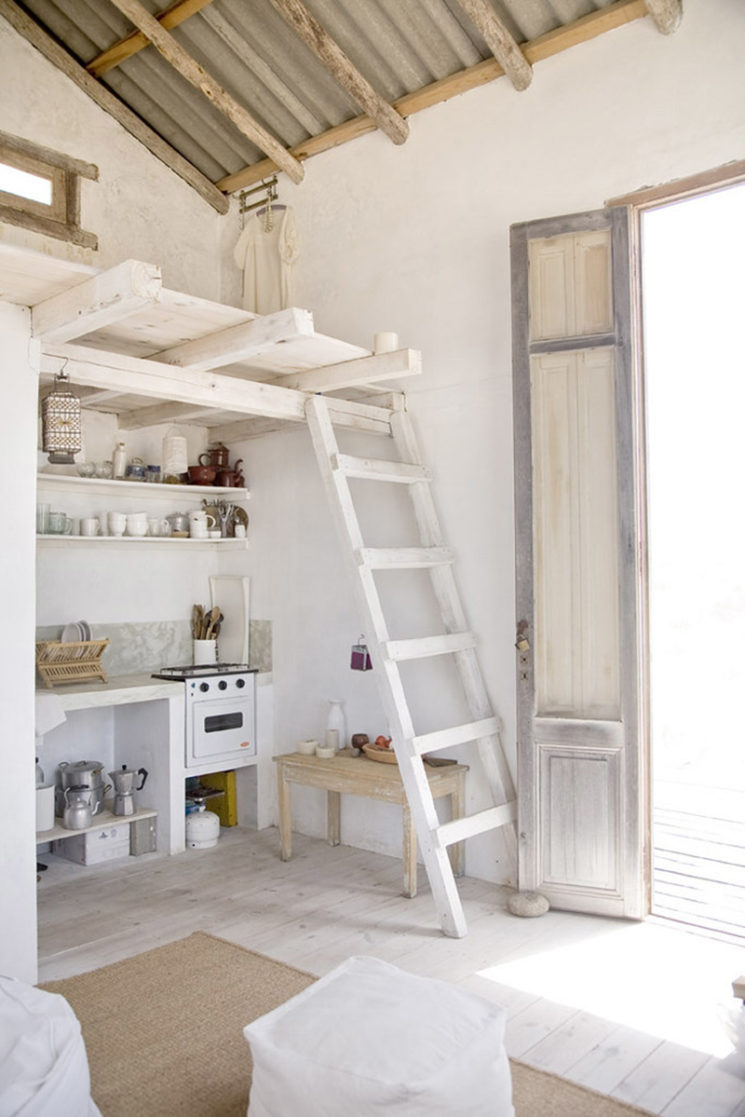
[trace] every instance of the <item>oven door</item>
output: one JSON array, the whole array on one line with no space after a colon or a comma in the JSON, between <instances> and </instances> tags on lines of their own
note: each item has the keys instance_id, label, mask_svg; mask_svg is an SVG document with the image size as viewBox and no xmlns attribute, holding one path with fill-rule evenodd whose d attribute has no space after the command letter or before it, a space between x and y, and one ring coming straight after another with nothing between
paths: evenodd
<instances>
[{"instance_id":1,"label":"oven door","mask_svg":"<svg viewBox=\"0 0 745 1117\"><path fill-rule=\"evenodd\" d=\"M256 755L255 706L253 696L250 692L230 699L200 700L193 702L187 721L186 767L200 766L213 761L238 763Z\"/></svg>"}]
</instances>

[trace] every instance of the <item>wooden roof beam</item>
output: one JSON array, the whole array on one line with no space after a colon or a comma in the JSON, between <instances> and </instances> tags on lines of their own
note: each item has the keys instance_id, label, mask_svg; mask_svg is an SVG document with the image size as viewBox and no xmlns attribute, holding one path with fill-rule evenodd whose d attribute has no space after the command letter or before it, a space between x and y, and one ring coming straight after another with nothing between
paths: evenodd
<instances>
[{"instance_id":1,"label":"wooden roof beam","mask_svg":"<svg viewBox=\"0 0 745 1117\"><path fill-rule=\"evenodd\" d=\"M682 0L646 0L646 6L655 24L660 32L664 34L670 34L678 28L682 18Z\"/></svg>"},{"instance_id":2,"label":"wooden roof beam","mask_svg":"<svg viewBox=\"0 0 745 1117\"><path fill-rule=\"evenodd\" d=\"M531 83L533 74L532 67L525 57L517 42L487 0L457 0L458 4L482 36L491 52L499 63L516 90L521 91L527 88Z\"/></svg>"},{"instance_id":3,"label":"wooden roof beam","mask_svg":"<svg viewBox=\"0 0 745 1117\"><path fill-rule=\"evenodd\" d=\"M269 0L275 9L323 64L337 84L341 86L382 132L396 144L402 144L407 139L409 132L408 124L392 105L380 96L368 80L359 72L336 42L307 9L300 0Z\"/></svg>"},{"instance_id":4,"label":"wooden roof beam","mask_svg":"<svg viewBox=\"0 0 745 1117\"><path fill-rule=\"evenodd\" d=\"M645 0L616 0L606 6L524 44L521 52L532 65L648 14ZM495 80L504 75L503 67L493 57L397 99L394 105L404 118ZM363 115L334 127L295 146L291 150L297 157L304 160L359 137L373 130L375 126L369 116ZM219 189L231 193L260 182L279 169L269 158L227 176L215 183Z\"/></svg>"},{"instance_id":5,"label":"wooden roof beam","mask_svg":"<svg viewBox=\"0 0 745 1117\"><path fill-rule=\"evenodd\" d=\"M250 321L186 342L153 355L156 360L194 370L214 369L253 358L270 349L277 343L314 335L313 316L309 311L296 308L289 308L268 315L258 316Z\"/></svg>"},{"instance_id":6,"label":"wooden roof beam","mask_svg":"<svg viewBox=\"0 0 745 1117\"><path fill-rule=\"evenodd\" d=\"M166 166L180 177L220 214L228 213L229 199L193 165L149 127L103 84L91 76L83 67L12 0L0 0L0 13L17 32L82 90Z\"/></svg>"},{"instance_id":7,"label":"wooden roof beam","mask_svg":"<svg viewBox=\"0 0 745 1117\"><path fill-rule=\"evenodd\" d=\"M115 43L88 63L85 68L94 78L99 78L149 45L149 39L140 31L136 31ZM179 25L205 7L211 4L215 0L177 0L171 6L155 16L161 26L168 30Z\"/></svg>"},{"instance_id":8,"label":"wooden roof beam","mask_svg":"<svg viewBox=\"0 0 745 1117\"><path fill-rule=\"evenodd\" d=\"M138 0L110 0L150 41L176 71L196 88L256 146L275 162L278 168L286 173L294 183L299 183L304 178L304 170L299 161L213 78L141 4Z\"/></svg>"},{"instance_id":9,"label":"wooden roof beam","mask_svg":"<svg viewBox=\"0 0 745 1117\"><path fill-rule=\"evenodd\" d=\"M157 266L134 260L128 260L34 305L31 314L32 334L45 343L62 343L78 338L116 322L159 300L162 288L161 272Z\"/></svg>"}]
</instances>

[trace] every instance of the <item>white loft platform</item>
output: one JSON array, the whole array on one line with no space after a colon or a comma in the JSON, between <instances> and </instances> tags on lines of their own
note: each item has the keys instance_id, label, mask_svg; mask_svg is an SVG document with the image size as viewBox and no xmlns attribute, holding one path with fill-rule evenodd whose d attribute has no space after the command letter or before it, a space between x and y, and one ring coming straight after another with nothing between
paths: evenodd
<instances>
[{"instance_id":1,"label":"white loft platform","mask_svg":"<svg viewBox=\"0 0 745 1117\"><path fill-rule=\"evenodd\" d=\"M12 245L0 244L0 300L32 308L32 332L41 344L41 381L44 388L63 367L88 409L117 413L122 430L168 422L190 423L208 427L213 438L234 438L260 434L289 422L304 422L307 395L321 392L334 396L335 422L377 430L389 422L389 409L359 401L374 392L396 390L400 379L422 372L419 352L407 349L376 355L361 347L315 332L311 313L294 307L264 316L163 288L157 266L129 260L105 272Z\"/></svg>"}]
</instances>

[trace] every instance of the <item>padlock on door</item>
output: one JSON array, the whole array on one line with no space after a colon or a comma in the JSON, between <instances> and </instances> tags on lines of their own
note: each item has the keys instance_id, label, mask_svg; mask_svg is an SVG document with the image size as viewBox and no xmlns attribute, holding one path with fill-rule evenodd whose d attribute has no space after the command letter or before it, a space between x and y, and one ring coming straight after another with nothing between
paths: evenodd
<instances>
[{"instance_id":1,"label":"padlock on door","mask_svg":"<svg viewBox=\"0 0 745 1117\"><path fill-rule=\"evenodd\" d=\"M360 635L358 644L352 645L350 667L352 670L365 671L372 669L372 664L367 646L364 641L364 635Z\"/></svg>"}]
</instances>

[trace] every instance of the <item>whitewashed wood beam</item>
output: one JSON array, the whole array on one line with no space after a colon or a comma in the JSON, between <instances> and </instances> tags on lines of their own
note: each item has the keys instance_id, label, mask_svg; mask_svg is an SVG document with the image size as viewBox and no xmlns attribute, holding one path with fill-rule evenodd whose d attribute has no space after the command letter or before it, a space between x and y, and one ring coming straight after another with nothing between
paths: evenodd
<instances>
[{"instance_id":1,"label":"whitewashed wood beam","mask_svg":"<svg viewBox=\"0 0 745 1117\"><path fill-rule=\"evenodd\" d=\"M44 343L61 343L78 338L125 318L143 307L156 303L160 297L162 284L160 269L155 265L133 260L128 260L34 305L31 314L32 335Z\"/></svg>"},{"instance_id":2,"label":"whitewashed wood beam","mask_svg":"<svg viewBox=\"0 0 745 1117\"><path fill-rule=\"evenodd\" d=\"M396 378L418 375L422 372L421 352L409 349L368 356L285 376L274 383L280 383L284 386L309 392L327 392L352 387L364 387L370 384Z\"/></svg>"},{"instance_id":3,"label":"whitewashed wood beam","mask_svg":"<svg viewBox=\"0 0 745 1117\"><path fill-rule=\"evenodd\" d=\"M682 19L682 0L646 0L646 6L655 24L660 32L664 34L670 34L678 28Z\"/></svg>"},{"instance_id":4,"label":"whitewashed wood beam","mask_svg":"<svg viewBox=\"0 0 745 1117\"><path fill-rule=\"evenodd\" d=\"M55 375L63 368L73 384L117 391L124 395L136 395L242 415L253 415L305 423L305 404L309 394L297 390L210 372L186 369L156 361L73 345L45 346L41 354L41 373ZM336 421L348 427L390 433L390 412L382 408L340 400L330 401Z\"/></svg>"},{"instance_id":5,"label":"whitewashed wood beam","mask_svg":"<svg viewBox=\"0 0 745 1117\"><path fill-rule=\"evenodd\" d=\"M148 38L140 31L136 31L113 44L86 65L86 70L97 79L139 52L149 44ZM179 25L202 9L214 2L214 0L177 0L177 2L155 16L161 26L168 30Z\"/></svg>"},{"instance_id":6,"label":"whitewashed wood beam","mask_svg":"<svg viewBox=\"0 0 745 1117\"><path fill-rule=\"evenodd\" d=\"M169 422L195 423L199 425L208 425L208 420L214 413L214 408L207 408L203 405L194 405L170 402L163 402L118 413L118 425L121 430L134 430Z\"/></svg>"},{"instance_id":7,"label":"whitewashed wood beam","mask_svg":"<svg viewBox=\"0 0 745 1117\"><path fill-rule=\"evenodd\" d=\"M517 42L491 5L488 0L457 0L458 4L482 36L492 54L499 63L516 90L521 91L527 88L531 83L533 74L532 67L525 57Z\"/></svg>"},{"instance_id":8,"label":"whitewashed wood beam","mask_svg":"<svg viewBox=\"0 0 745 1117\"><path fill-rule=\"evenodd\" d=\"M269 0L276 10L323 64L334 79L362 109L378 128L396 144L403 144L409 135L408 124L392 105L385 100L351 62L336 42L308 10L300 0Z\"/></svg>"},{"instance_id":9,"label":"whitewashed wood beam","mask_svg":"<svg viewBox=\"0 0 745 1117\"><path fill-rule=\"evenodd\" d=\"M165 165L185 181L218 213L225 214L229 208L229 199L193 165L149 127L115 95L91 75L12 0L0 0L0 13L18 33L72 81Z\"/></svg>"},{"instance_id":10,"label":"whitewashed wood beam","mask_svg":"<svg viewBox=\"0 0 745 1117\"><path fill-rule=\"evenodd\" d=\"M138 0L110 0L150 41L176 71L196 88L254 144L277 164L278 168L285 172L293 182L298 183L304 178L304 170L300 162L211 76L143 6Z\"/></svg>"},{"instance_id":11,"label":"whitewashed wood beam","mask_svg":"<svg viewBox=\"0 0 745 1117\"><path fill-rule=\"evenodd\" d=\"M255 357L270 349L277 343L312 336L314 332L313 317L310 311L297 308L288 308L271 314L257 317L247 322L189 341L154 354L155 360L195 370L213 369Z\"/></svg>"}]
</instances>

